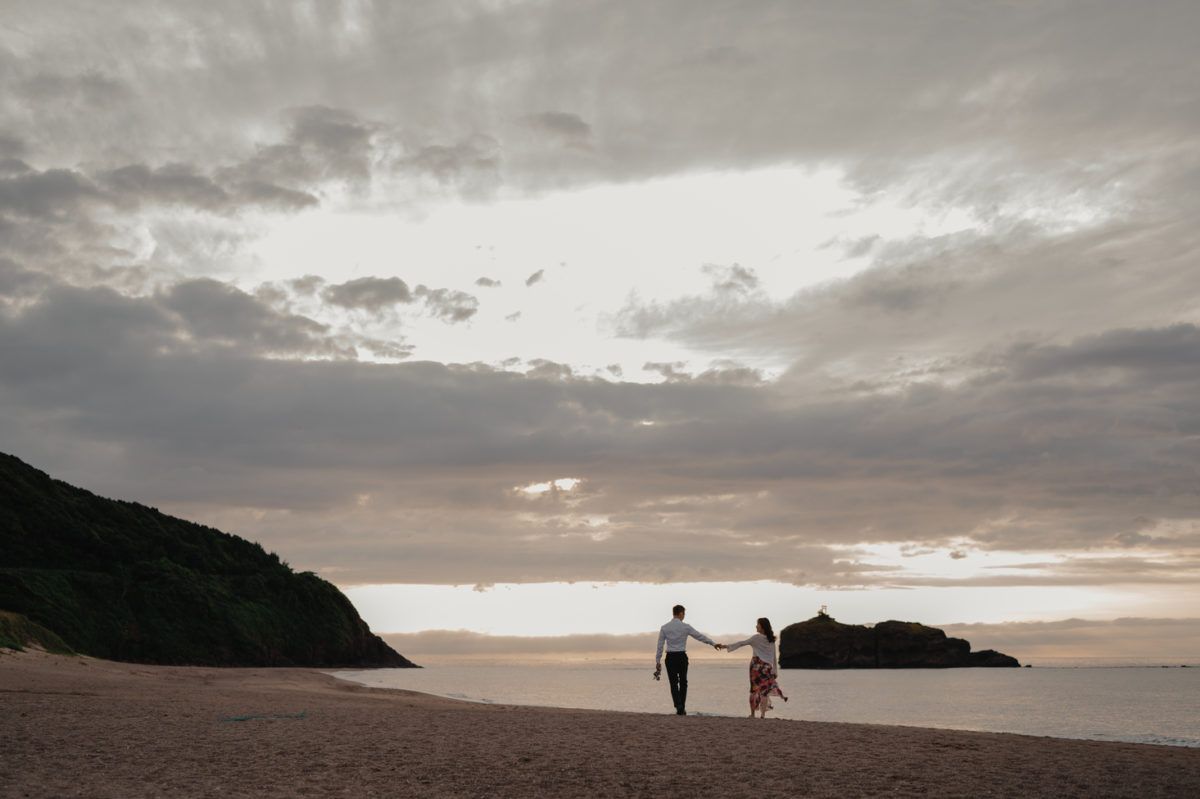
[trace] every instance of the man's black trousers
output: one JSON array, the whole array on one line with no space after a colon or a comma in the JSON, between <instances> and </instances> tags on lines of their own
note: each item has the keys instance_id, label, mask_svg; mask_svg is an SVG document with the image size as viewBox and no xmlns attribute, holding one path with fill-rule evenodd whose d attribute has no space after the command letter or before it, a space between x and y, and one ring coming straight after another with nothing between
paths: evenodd
<instances>
[{"instance_id":1,"label":"man's black trousers","mask_svg":"<svg viewBox=\"0 0 1200 799\"><path fill-rule=\"evenodd\" d=\"M686 652L667 652L665 658L665 664L673 702L677 713L681 715L686 713L685 708L688 684L687 679L688 665L689 661Z\"/></svg>"}]
</instances>

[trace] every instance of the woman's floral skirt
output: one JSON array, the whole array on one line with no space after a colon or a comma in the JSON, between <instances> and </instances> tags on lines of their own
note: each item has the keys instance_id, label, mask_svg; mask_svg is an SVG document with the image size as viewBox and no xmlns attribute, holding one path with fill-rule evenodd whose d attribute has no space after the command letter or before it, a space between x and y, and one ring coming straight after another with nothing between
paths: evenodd
<instances>
[{"instance_id":1,"label":"woman's floral skirt","mask_svg":"<svg viewBox=\"0 0 1200 799\"><path fill-rule=\"evenodd\" d=\"M775 670L770 664L755 656L751 660L749 672L750 684L750 704L753 711L764 709L769 710L773 707L769 698L774 695L782 698L786 701L786 697L778 686Z\"/></svg>"}]
</instances>

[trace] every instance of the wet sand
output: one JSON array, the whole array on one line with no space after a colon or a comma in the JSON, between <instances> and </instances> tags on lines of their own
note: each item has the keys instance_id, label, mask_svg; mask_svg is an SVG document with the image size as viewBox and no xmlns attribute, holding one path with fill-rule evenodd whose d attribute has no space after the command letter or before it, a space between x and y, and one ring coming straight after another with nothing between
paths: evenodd
<instances>
[{"instance_id":1,"label":"wet sand","mask_svg":"<svg viewBox=\"0 0 1200 799\"><path fill-rule=\"evenodd\" d=\"M309 669L230 669L150 666L0 649L0 797L709 797L1200 797L1200 749L885 726L531 708L464 703L409 692L367 688Z\"/></svg>"}]
</instances>

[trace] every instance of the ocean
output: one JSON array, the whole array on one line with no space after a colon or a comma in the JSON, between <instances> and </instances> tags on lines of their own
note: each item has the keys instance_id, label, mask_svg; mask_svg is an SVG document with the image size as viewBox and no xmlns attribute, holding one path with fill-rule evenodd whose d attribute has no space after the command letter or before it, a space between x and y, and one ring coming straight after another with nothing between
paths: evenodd
<instances>
[{"instance_id":1,"label":"ocean","mask_svg":"<svg viewBox=\"0 0 1200 799\"><path fill-rule=\"evenodd\" d=\"M776 700L768 718L927 727L1192 747L1200 747L1200 662L1048 658L1033 662L1031 668L977 668L934 670L782 670L779 682L790 701ZM652 679L652 658L611 660L518 662L497 660L436 663L421 669L383 669L329 672L335 676L374 687L409 690L474 702L673 714L667 681ZM692 658L689 674L688 709L691 715L736 717L748 715L748 659Z\"/></svg>"}]
</instances>

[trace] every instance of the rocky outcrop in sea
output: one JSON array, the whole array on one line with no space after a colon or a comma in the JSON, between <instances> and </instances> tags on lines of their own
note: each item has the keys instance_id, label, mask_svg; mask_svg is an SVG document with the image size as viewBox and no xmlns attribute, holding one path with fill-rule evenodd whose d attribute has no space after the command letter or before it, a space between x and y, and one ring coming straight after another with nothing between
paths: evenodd
<instances>
[{"instance_id":1,"label":"rocky outcrop in sea","mask_svg":"<svg viewBox=\"0 0 1200 799\"><path fill-rule=\"evenodd\" d=\"M1019 667L1019 662L1014 658L991 649L972 652L967 640L949 637L940 629L913 622L889 620L871 626L842 624L827 614L821 613L809 620L789 625L782 630L779 637L779 664L781 668L833 669L993 667Z\"/></svg>"}]
</instances>

